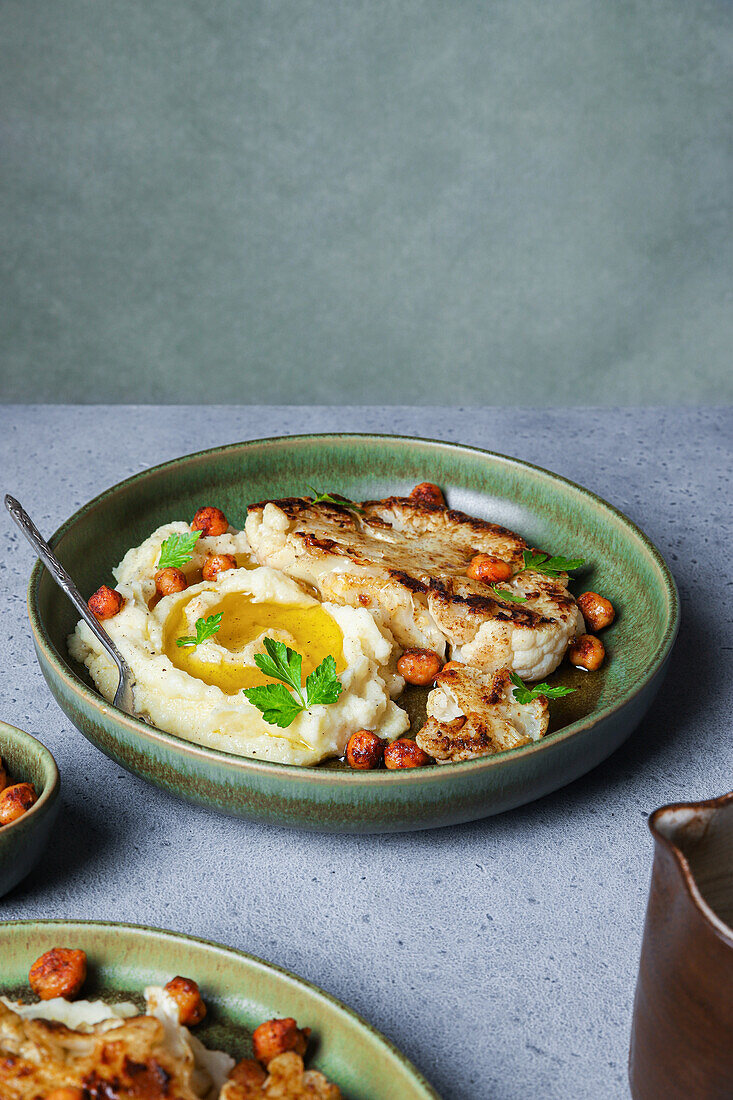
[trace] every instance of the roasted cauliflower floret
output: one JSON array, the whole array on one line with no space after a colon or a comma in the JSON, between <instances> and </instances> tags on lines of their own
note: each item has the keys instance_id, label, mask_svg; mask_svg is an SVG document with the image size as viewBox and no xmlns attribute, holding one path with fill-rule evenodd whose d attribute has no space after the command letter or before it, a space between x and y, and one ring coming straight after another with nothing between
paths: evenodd
<instances>
[{"instance_id":1,"label":"roasted cauliflower floret","mask_svg":"<svg viewBox=\"0 0 733 1100\"><path fill-rule=\"evenodd\" d=\"M267 1079L260 1084L255 1073L242 1075L243 1079L238 1081L236 1066L232 1073L232 1078L224 1084L220 1094L220 1100L341 1100L341 1092L337 1086L330 1083L324 1075L314 1070L305 1070L302 1056L291 1051L277 1055L269 1064Z\"/></svg>"},{"instance_id":2,"label":"roasted cauliflower floret","mask_svg":"<svg viewBox=\"0 0 733 1100\"><path fill-rule=\"evenodd\" d=\"M504 669L490 675L479 669L454 663L438 675L435 688L429 694L427 704L428 719L416 736L417 744L439 764L452 763L506 751L540 739L547 730L549 718L547 700L542 696L527 704L520 705L513 697L509 669Z\"/></svg>"}]
</instances>

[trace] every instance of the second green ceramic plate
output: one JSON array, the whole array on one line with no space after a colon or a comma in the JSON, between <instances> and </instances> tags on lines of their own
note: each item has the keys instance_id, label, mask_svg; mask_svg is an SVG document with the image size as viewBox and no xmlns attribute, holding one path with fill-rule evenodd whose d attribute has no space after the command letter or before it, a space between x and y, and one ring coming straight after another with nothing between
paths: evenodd
<instances>
[{"instance_id":1,"label":"second green ceramic plate","mask_svg":"<svg viewBox=\"0 0 733 1100\"><path fill-rule=\"evenodd\" d=\"M102 699L67 653L66 638L75 625L74 611L39 563L34 567L29 588L29 611L37 655L46 680L62 708L85 736L119 764L170 792L232 814L314 830L369 832L422 829L475 819L521 805L570 782L601 762L628 737L648 708L659 687L679 624L676 586L660 554L631 521L596 495L548 471L491 452L434 441L375 435L316 435L251 441L185 457L140 473L93 499L61 527L50 542L84 594L104 583L127 549L140 543L158 524L190 516L203 504L220 505L234 525L242 527L250 500L307 494L307 484L358 499L408 493L417 481L434 481L443 487L451 506L506 525L550 552L585 558L590 565L577 581L577 592L590 587L610 597L619 615L604 637L609 657L600 674L567 673L580 691L553 705L552 730L542 741L510 752L458 764L405 771L360 772L270 764L199 747L122 714Z\"/></svg>"},{"instance_id":2,"label":"second green ceramic plate","mask_svg":"<svg viewBox=\"0 0 733 1100\"><path fill-rule=\"evenodd\" d=\"M257 1025L272 1017L294 1017L300 1026L313 1029L313 1057L307 1061L340 1086L345 1100L373 1100L395 1096L403 1100L439 1100L438 1095L404 1056L379 1033L340 1002L294 975L246 954L216 944L165 931L129 925L78 921L40 921L36 922L8 922L0 926L0 993L13 999L32 1000L27 981L28 970L37 957L56 945L83 949L88 955L89 976L82 995L107 1001L136 1000L139 1004L146 985L163 984L178 973L197 980L209 1012L196 1034L209 1048L225 1050L236 1059L251 1056L251 1033Z\"/></svg>"}]
</instances>

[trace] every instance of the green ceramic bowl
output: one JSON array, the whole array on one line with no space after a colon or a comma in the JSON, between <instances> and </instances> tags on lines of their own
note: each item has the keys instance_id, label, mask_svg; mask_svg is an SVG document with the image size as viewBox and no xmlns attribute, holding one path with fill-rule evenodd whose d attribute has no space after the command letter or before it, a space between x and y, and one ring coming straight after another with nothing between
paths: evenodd
<instances>
[{"instance_id":1,"label":"green ceramic bowl","mask_svg":"<svg viewBox=\"0 0 733 1100\"><path fill-rule=\"evenodd\" d=\"M223 1049L236 1058L251 1056L251 1033L258 1024L275 1016L290 1016L313 1031L313 1056L307 1061L339 1085L346 1100L373 1100L395 1096L403 1100L439 1100L438 1095L405 1057L377 1031L348 1008L314 986L281 969L242 952L180 934L130 925L92 922L37 921L0 924L0 993L17 1000L34 1000L27 983L28 970L37 957L54 946L81 948L87 953L89 975L82 995L107 1000L135 1000L142 1006L142 992L147 985L164 983L178 973L196 979L209 1010L205 1022L195 1030L198 1037L211 1048Z\"/></svg>"},{"instance_id":2,"label":"green ceramic bowl","mask_svg":"<svg viewBox=\"0 0 733 1100\"><path fill-rule=\"evenodd\" d=\"M138 474L95 498L65 523L50 541L84 594L106 581L124 553L164 522L192 515L201 504L218 504L236 526L243 526L248 501L301 494L309 483L356 499L408 492L415 483L428 480L443 485L451 505L509 526L548 551L586 558L592 565L578 583L609 595L618 610L617 621L603 634L610 658L598 674L571 673L579 692L553 704L553 729L542 741L511 752L458 764L405 771L364 772L270 764L195 746L120 713L100 697L68 654L66 638L76 624L72 608L40 564L33 569L29 590L29 612L37 655L49 686L62 708L85 736L119 764L168 791L232 814L309 829L360 832L419 829L466 821L516 807L568 783L600 763L625 740L644 715L658 689L678 627L678 602L674 582L658 551L625 516L587 490L540 468L481 450L433 441L373 435L325 435L268 439L234 445L185 457Z\"/></svg>"},{"instance_id":3,"label":"green ceramic bowl","mask_svg":"<svg viewBox=\"0 0 733 1100\"><path fill-rule=\"evenodd\" d=\"M27 876L37 862L47 843L59 809L58 799L60 783L58 770L51 752L33 736L0 721L0 755L13 782L29 782L33 784L39 797L34 806L15 822L0 827L0 897L7 893Z\"/></svg>"}]
</instances>

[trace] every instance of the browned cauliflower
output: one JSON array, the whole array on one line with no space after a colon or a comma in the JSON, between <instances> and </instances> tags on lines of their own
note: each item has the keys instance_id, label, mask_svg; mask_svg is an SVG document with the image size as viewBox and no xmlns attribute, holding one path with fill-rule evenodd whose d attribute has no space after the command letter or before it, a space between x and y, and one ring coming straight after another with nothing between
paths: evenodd
<instances>
[{"instance_id":1,"label":"browned cauliflower","mask_svg":"<svg viewBox=\"0 0 733 1100\"><path fill-rule=\"evenodd\" d=\"M269 1064L266 1078L259 1083L255 1072L238 1074L238 1066L231 1071L230 1080L222 1087L219 1100L341 1100L341 1092L337 1086L329 1082L323 1074L314 1070L305 1070L302 1057L291 1051L276 1056Z\"/></svg>"}]
</instances>

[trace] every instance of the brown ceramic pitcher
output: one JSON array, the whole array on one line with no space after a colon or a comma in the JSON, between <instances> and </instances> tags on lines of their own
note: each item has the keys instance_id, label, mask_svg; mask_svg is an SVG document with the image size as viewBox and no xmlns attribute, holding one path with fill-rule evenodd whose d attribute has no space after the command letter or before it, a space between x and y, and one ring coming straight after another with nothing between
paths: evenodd
<instances>
[{"instance_id":1,"label":"brown ceramic pitcher","mask_svg":"<svg viewBox=\"0 0 733 1100\"><path fill-rule=\"evenodd\" d=\"M656 845L633 1013L629 1071L633 1100L731 1100L733 1096L733 792L708 802L669 805L656 810L648 820Z\"/></svg>"}]
</instances>

